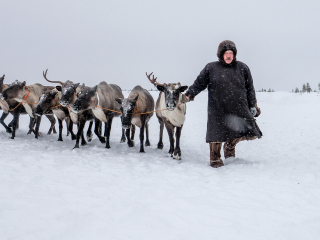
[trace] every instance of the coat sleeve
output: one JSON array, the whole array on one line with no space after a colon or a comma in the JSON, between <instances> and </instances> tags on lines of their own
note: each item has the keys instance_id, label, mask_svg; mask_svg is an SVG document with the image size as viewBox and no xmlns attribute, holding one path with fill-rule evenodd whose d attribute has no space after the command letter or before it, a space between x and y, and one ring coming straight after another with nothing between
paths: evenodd
<instances>
[{"instance_id":1,"label":"coat sleeve","mask_svg":"<svg viewBox=\"0 0 320 240\"><path fill-rule=\"evenodd\" d=\"M247 98L249 106L249 108L255 107L256 102L257 103L255 91L253 83L253 79L249 68L246 64L244 69L245 81L245 85L247 92Z\"/></svg>"},{"instance_id":2,"label":"coat sleeve","mask_svg":"<svg viewBox=\"0 0 320 240\"><path fill-rule=\"evenodd\" d=\"M200 73L197 78L194 82L189 88L185 95L189 97L191 101L192 100L193 100L195 96L205 89L206 89L209 83L209 76L208 65L206 65L206 66Z\"/></svg>"}]
</instances>

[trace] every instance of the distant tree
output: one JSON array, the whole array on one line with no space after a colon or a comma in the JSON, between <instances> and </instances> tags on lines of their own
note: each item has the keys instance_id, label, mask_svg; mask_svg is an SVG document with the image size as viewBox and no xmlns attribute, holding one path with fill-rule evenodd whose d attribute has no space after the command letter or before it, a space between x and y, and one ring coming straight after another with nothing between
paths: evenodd
<instances>
[{"instance_id":1,"label":"distant tree","mask_svg":"<svg viewBox=\"0 0 320 240\"><path fill-rule=\"evenodd\" d=\"M304 84L303 83L302 91L303 93L307 91L306 85Z\"/></svg>"},{"instance_id":2,"label":"distant tree","mask_svg":"<svg viewBox=\"0 0 320 240\"><path fill-rule=\"evenodd\" d=\"M317 92L316 88L315 90L314 88L314 92Z\"/></svg>"},{"instance_id":3,"label":"distant tree","mask_svg":"<svg viewBox=\"0 0 320 240\"><path fill-rule=\"evenodd\" d=\"M312 90L310 86L308 82L306 86L306 90L309 94Z\"/></svg>"},{"instance_id":4,"label":"distant tree","mask_svg":"<svg viewBox=\"0 0 320 240\"><path fill-rule=\"evenodd\" d=\"M295 93L299 93L299 90L296 86Z\"/></svg>"},{"instance_id":5,"label":"distant tree","mask_svg":"<svg viewBox=\"0 0 320 240\"><path fill-rule=\"evenodd\" d=\"M318 89L320 92L320 82L318 85Z\"/></svg>"}]
</instances>

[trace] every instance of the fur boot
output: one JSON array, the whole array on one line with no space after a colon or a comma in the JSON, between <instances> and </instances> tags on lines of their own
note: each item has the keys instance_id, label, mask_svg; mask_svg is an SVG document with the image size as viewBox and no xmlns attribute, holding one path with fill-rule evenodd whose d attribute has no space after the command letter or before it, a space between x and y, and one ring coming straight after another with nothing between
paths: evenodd
<instances>
[{"instance_id":1,"label":"fur boot","mask_svg":"<svg viewBox=\"0 0 320 240\"><path fill-rule=\"evenodd\" d=\"M222 143L209 142L210 150L210 166L216 168L223 166L224 166L224 164L221 158L221 151Z\"/></svg>"}]
</instances>

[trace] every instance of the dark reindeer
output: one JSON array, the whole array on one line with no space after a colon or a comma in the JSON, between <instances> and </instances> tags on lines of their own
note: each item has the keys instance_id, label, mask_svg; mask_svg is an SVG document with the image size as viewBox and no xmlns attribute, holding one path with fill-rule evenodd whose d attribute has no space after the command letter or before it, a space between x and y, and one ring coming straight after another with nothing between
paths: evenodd
<instances>
[{"instance_id":1,"label":"dark reindeer","mask_svg":"<svg viewBox=\"0 0 320 240\"><path fill-rule=\"evenodd\" d=\"M62 124L63 120L65 120L67 124L67 137L71 132L71 136L72 140L76 140L76 136L73 131L73 122L71 122L69 114L68 108L64 107L59 103L61 98L61 94L62 93L55 89L53 90L48 92L41 95L39 102L36 109L35 110L35 114L41 116L44 114L50 114L50 112L54 112L52 113L57 116L59 124L59 134L58 141L63 141L62 136L63 125Z\"/></svg>"},{"instance_id":2,"label":"dark reindeer","mask_svg":"<svg viewBox=\"0 0 320 240\"><path fill-rule=\"evenodd\" d=\"M169 136L170 144L169 154L174 158L178 160L182 159L181 158L180 139L182 129L185 119L186 110L185 99L183 101L183 93L189 86L183 86L179 83L159 84L153 74L152 78L150 78L153 73L152 72L149 76L146 72L146 74L151 83L155 85L160 92L159 96L156 103L156 115L160 124L160 136L158 144L158 149L163 149L163 129L165 124ZM176 145L174 148L174 133L176 127ZM159 110L167 109L164 111L159 111Z\"/></svg>"},{"instance_id":3,"label":"dark reindeer","mask_svg":"<svg viewBox=\"0 0 320 240\"><path fill-rule=\"evenodd\" d=\"M101 121L105 123L105 130L106 144L105 148L110 148L110 135L113 118L120 116L120 105L114 99L121 97L123 98L122 91L120 87L114 84L108 84L104 81L94 87L85 87L84 83L77 95L77 99L71 107L71 108L75 113L80 114L87 111L92 111L95 117ZM122 130L121 142L124 142L125 140L124 130ZM95 128L95 133L98 134L99 132L97 125ZM102 143L103 137L99 138Z\"/></svg>"},{"instance_id":4,"label":"dark reindeer","mask_svg":"<svg viewBox=\"0 0 320 240\"><path fill-rule=\"evenodd\" d=\"M149 125L148 123L151 117L153 116L154 106L155 105L154 100L150 93L145 89L140 86L135 86L127 98L123 99L118 97L116 100L121 106L120 110L122 114L121 121L122 119L122 128L126 130L126 135L128 142L127 142L129 147L134 147L134 142L135 126L140 127L140 152L144 152L144 129L146 132L146 139L145 146L150 146L149 135ZM131 138L130 135L130 126L131 128Z\"/></svg>"},{"instance_id":5,"label":"dark reindeer","mask_svg":"<svg viewBox=\"0 0 320 240\"><path fill-rule=\"evenodd\" d=\"M34 115L34 111L37 105L38 100L41 94L52 89L53 87L42 86L41 84L35 84L26 86L26 82L20 82L16 80L14 83L9 86L2 92L1 96L1 100L8 102L8 111L10 108L14 117L12 127L12 139L14 139L16 129L17 129L19 117L21 113L27 112L31 118L30 121L28 135L32 132L35 134L35 138L38 138L39 134L39 129L41 121L41 117ZM56 134L55 125L56 121L54 117L53 117L51 112L51 115L46 115L49 120L51 124L48 134L50 134L53 130Z\"/></svg>"},{"instance_id":6,"label":"dark reindeer","mask_svg":"<svg viewBox=\"0 0 320 240\"><path fill-rule=\"evenodd\" d=\"M78 125L78 130L76 138L76 143L74 148L79 148L80 137L81 139L81 145L83 146L87 144L84 138L83 131L85 123L88 121L90 122L89 127L87 133L87 138L89 142L92 140L92 129L93 121L95 119L96 125L100 126L100 122L94 116L91 110L85 111L78 114L72 111L70 107L77 99L77 93L81 90L80 83L75 84L69 80L64 83L60 81L52 81L47 79L47 71L43 73L44 78L49 82L54 83L58 83L61 85L56 86L56 89L61 92L61 98L59 103L64 107L67 107L69 112L70 117L73 123ZM104 138L99 135L98 136L100 141Z\"/></svg>"}]
</instances>

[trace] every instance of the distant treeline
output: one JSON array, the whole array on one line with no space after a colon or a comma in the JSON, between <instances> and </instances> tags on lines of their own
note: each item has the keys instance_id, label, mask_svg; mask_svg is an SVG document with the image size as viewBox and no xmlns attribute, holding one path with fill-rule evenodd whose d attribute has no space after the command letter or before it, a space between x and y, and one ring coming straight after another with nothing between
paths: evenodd
<instances>
[{"instance_id":1,"label":"distant treeline","mask_svg":"<svg viewBox=\"0 0 320 240\"><path fill-rule=\"evenodd\" d=\"M307 84L303 84L301 91L297 86L294 91L294 89L292 89L292 92L297 93L303 93L307 92L308 93L312 92L312 90L309 84L310 83L305 83ZM318 89L320 92L320 82L318 85ZM315 90L314 88L313 92L317 92L316 88Z\"/></svg>"},{"instance_id":2,"label":"distant treeline","mask_svg":"<svg viewBox=\"0 0 320 240\"><path fill-rule=\"evenodd\" d=\"M264 89L262 88L263 89L256 91L259 92L274 92L274 90L270 88L269 89L269 90Z\"/></svg>"}]
</instances>

